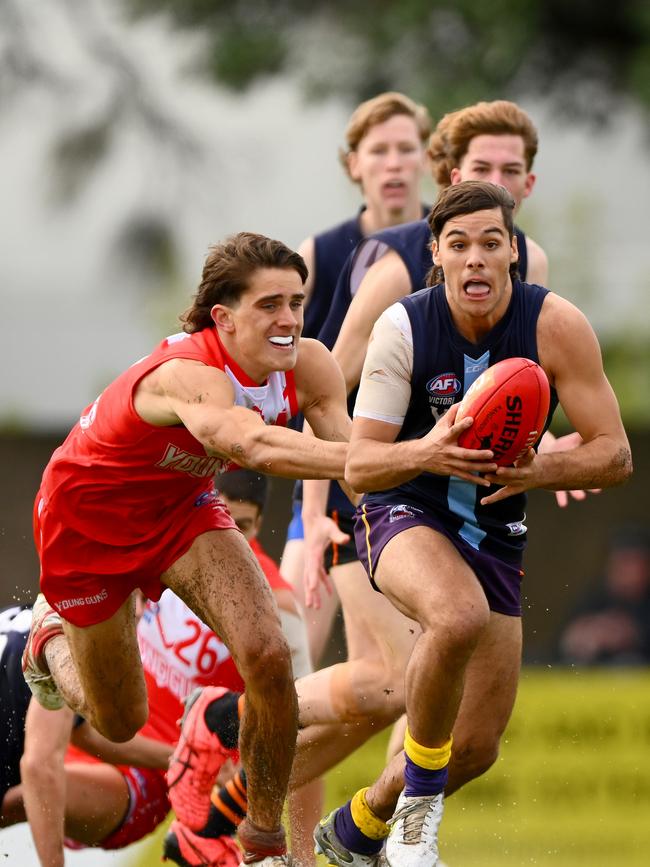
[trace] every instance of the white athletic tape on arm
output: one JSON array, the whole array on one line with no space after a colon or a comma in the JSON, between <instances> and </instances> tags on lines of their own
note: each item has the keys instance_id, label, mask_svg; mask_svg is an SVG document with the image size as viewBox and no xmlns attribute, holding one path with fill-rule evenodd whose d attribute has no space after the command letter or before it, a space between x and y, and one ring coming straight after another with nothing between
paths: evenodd
<instances>
[{"instance_id":1,"label":"white athletic tape on arm","mask_svg":"<svg viewBox=\"0 0 650 867\"><path fill-rule=\"evenodd\" d=\"M413 341L410 321L403 304L397 303L387 309L375 323L364 363L354 415L398 425L402 424L408 408L411 395L411 381L413 366Z\"/></svg>"}]
</instances>

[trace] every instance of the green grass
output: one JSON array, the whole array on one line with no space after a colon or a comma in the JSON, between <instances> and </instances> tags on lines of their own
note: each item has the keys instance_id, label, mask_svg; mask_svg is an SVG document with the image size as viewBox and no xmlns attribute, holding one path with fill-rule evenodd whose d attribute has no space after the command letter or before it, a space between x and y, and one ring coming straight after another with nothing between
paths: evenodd
<instances>
[{"instance_id":1,"label":"green grass","mask_svg":"<svg viewBox=\"0 0 650 867\"><path fill-rule=\"evenodd\" d=\"M441 830L441 855L448 867L552 867L645 867L650 859L650 673L619 671L578 672L574 671L526 670L523 674L516 709L502 745L501 757L491 771L448 800ZM383 766L387 732L373 739L328 775L327 809L343 803L355 790L370 783ZM159 844L155 842L133 867L158 863Z\"/></svg>"}]
</instances>

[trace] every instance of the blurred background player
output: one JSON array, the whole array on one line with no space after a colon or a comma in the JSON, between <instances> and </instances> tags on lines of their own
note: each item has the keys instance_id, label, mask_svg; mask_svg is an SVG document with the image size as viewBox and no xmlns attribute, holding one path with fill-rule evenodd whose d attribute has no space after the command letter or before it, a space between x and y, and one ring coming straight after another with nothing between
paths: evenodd
<instances>
[{"instance_id":1,"label":"blurred background player","mask_svg":"<svg viewBox=\"0 0 650 867\"><path fill-rule=\"evenodd\" d=\"M473 180L445 188L430 214L436 284L391 306L374 325L357 400L345 478L367 495L362 500L355 528L358 548L372 585L422 628L406 670L408 728L401 753L369 790L364 789L315 829L316 843L334 865L376 865L385 839L389 867L432 867L438 863L437 829L442 815L443 795L482 773L496 760L500 740L514 705L521 658L521 560L526 541L525 492L533 488L564 489L622 484L632 473L631 455L615 397L603 371L599 346L589 323L573 305L542 287L523 284L516 278L518 253L513 224L514 200L502 186ZM548 425L558 400L584 440L569 452L538 455L532 448L512 467L495 467L492 451L458 448L458 436L472 424L472 418L455 423L457 403L482 371L504 358L537 358L552 385ZM452 375L460 384L451 404L431 404L428 383L440 376Z\"/></svg>"},{"instance_id":2,"label":"blurred background player","mask_svg":"<svg viewBox=\"0 0 650 867\"><path fill-rule=\"evenodd\" d=\"M31 607L9 607L0 612L0 741L2 745L0 760L0 827L29 821L38 858L43 867L64 867L64 846L74 849L94 846L104 849L122 848L150 833L167 815L169 811L165 773L177 732L170 743L138 734L128 742L115 744L107 740L66 707L53 711L44 709L32 696L22 674L22 656L31 624ZM65 643L63 635L52 640Z\"/></svg>"},{"instance_id":3,"label":"blurred background player","mask_svg":"<svg viewBox=\"0 0 650 867\"><path fill-rule=\"evenodd\" d=\"M304 337L317 337L330 310L333 295L341 270L350 254L364 237L383 228L419 219L427 214L428 206L421 204L421 184L426 166L426 148L431 126L427 109L401 93L385 92L360 104L351 115L345 134L346 148L340 152L340 159L347 176L359 187L363 197L363 205L354 217L303 241L299 248L308 268ZM281 561L282 572L295 588L299 599L303 599L304 537L301 514L302 490L299 483L294 493L293 515ZM331 560L342 567L349 557L356 557L350 537L353 509L338 485L334 483L327 509L345 532L333 532L336 546L332 552ZM320 660L338 604L337 596L333 593L324 598L320 610L309 610L307 618L312 659L316 666Z\"/></svg>"},{"instance_id":4,"label":"blurred background player","mask_svg":"<svg viewBox=\"0 0 650 867\"><path fill-rule=\"evenodd\" d=\"M342 367L349 390L358 384L370 331L378 317L388 306L406 295L424 288L426 277L432 267L430 228L425 218L416 223L383 231L360 243L342 271L330 312L319 337L331 349ZM537 178L532 169L538 146L537 130L528 114L515 103L504 100L480 102L448 114L441 119L429 140L428 154L434 179L439 189L464 180L485 180L504 186L515 199L515 213L532 192ZM548 282L548 264L546 254L539 245L516 228L517 243L520 257L518 265L521 281L542 285Z\"/></svg>"},{"instance_id":5,"label":"blurred background player","mask_svg":"<svg viewBox=\"0 0 650 867\"><path fill-rule=\"evenodd\" d=\"M339 274L349 255L363 238L387 227L419 219L429 209L421 203L420 194L421 181L426 167L426 145L430 132L430 118L426 107L397 92L384 92L360 104L351 115L345 134L346 149L340 151L340 160L347 176L360 187L364 203L354 217L303 241L297 250L307 263L309 275L305 284L306 302L304 337L317 337L323 322L328 315Z\"/></svg>"}]
</instances>

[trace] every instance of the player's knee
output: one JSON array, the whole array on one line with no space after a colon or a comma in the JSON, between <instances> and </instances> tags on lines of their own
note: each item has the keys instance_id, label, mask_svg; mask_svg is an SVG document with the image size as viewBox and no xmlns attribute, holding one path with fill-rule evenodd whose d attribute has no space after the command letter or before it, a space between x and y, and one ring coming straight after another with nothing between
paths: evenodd
<instances>
[{"instance_id":1,"label":"player's knee","mask_svg":"<svg viewBox=\"0 0 650 867\"><path fill-rule=\"evenodd\" d=\"M375 722L384 726L391 724L402 715L405 709L406 696L405 695L404 665L397 668L387 665L379 672L375 681L376 687L374 691L375 698L370 715Z\"/></svg>"},{"instance_id":2,"label":"player's knee","mask_svg":"<svg viewBox=\"0 0 650 867\"><path fill-rule=\"evenodd\" d=\"M450 785L448 794L488 771L497 760L499 753L499 738L491 737L485 733L466 739L459 743L454 742L452 756L452 772L450 776Z\"/></svg>"},{"instance_id":3,"label":"player's knee","mask_svg":"<svg viewBox=\"0 0 650 867\"><path fill-rule=\"evenodd\" d=\"M435 645L437 654L448 659L468 657L474 650L483 632L489 624L490 614L487 604L483 606L477 606L454 613L450 616L439 617L433 612L426 623L422 623L424 640L430 641Z\"/></svg>"},{"instance_id":4,"label":"player's knee","mask_svg":"<svg viewBox=\"0 0 650 867\"><path fill-rule=\"evenodd\" d=\"M130 740L146 723L148 716L148 706L146 700L142 702L134 702L127 708L117 708L113 707L95 708L91 720L92 725L105 737L109 740L118 743Z\"/></svg>"},{"instance_id":5,"label":"player's knee","mask_svg":"<svg viewBox=\"0 0 650 867\"><path fill-rule=\"evenodd\" d=\"M284 690L288 684L293 684L293 676L290 650L287 641L278 629L278 634L273 638L255 647L250 647L244 653L244 659L239 664L240 671L245 682L247 691L251 690L263 690L267 692L274 688Z\"/></svg>"},{"instance_id":6,"label":"player's knee","mask_svg":"<svg viewBox=\"0 0 650 867\"><path fill-rule=\"evenodd\" d=\"M353 670L343 668L336 681L334 699L338 717L343 722L355 722L366 721L378 730L392 723L404 712L405 704L404 667L397 668L380 662L361 664L358 660Z\"/></svg>"}]
</instances>

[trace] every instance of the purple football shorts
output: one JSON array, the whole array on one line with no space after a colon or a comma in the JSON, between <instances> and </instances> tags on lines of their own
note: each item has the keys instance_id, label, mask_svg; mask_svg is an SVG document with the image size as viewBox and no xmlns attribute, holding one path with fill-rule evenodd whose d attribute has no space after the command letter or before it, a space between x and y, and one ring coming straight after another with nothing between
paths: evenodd
<instances>
[{"instance_id":1,"label":"purple football shorts","mask_svg":"<svg viewBox=\"0 0 650 867\"><path fill-rule=\"evenodd\" d=\"M524 574L519 563L506 562L488 553L476 549L466 542L451 529L446 527L440 515L410 503L389 504L365 502L357 509L354 530L358 554L374 588L379 590L373 578L383 549L392 538L403 531L418 526L425 526L445 536L454 546L476 575L483 589L491 611L512 616L521 616L521 580Z\"/></svg>"}]
</instances>

